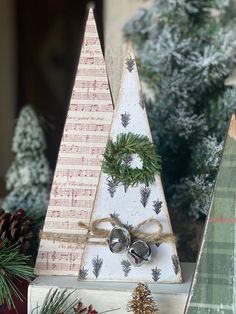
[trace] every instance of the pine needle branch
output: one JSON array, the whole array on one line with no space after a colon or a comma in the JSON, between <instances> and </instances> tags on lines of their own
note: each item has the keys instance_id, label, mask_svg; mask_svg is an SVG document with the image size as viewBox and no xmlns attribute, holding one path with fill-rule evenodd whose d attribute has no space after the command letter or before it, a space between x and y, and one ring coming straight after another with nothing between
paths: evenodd
<instances>
[{"instance_id":1,"label":"pine needle branch","mask_svg":"<svg viewBox=\"0 0 236 314\"><path fill-rule=\"evenodd\" d=\"M51 288L47 295L41 308L39 314L52 314L67 313L73 309L74 307L78 302L77 300L72 302L68 302L69 297L76 291L74 289L73 291L68 293L66 289L61 291L58 289L53 290Z\"/></svg>"},{"instance_id":2,"label":"pine needle branch","mask_svg":"<svg viewBox=\"0 0 236 314\"><path fill-rule=\"evenodd\" d=\"M207 214L209 209L212 191L221 157L219 149L223 144L227 130L229 118L235 110L235 97L236 93L235 82L235 74L231 74L236 64L236 32L235 9L231 1L221 0L217 1L205 0L155 0L149 9L139 11L125 26L125 36L133 41L135 47L138 66L141 77L148 89L145 101L148 108L148 114L154 142L163 158L163 177L166 190L167 203L171 204L172 210L179 213L184 208L183 215L195 216L195 219Z\"/></svg>"},{"instance_id":3,"label":"pine needle branch","mask_svg":"<svg viewBox=\"0 0 236 314\"><path fill-rule=\"evenodd\" d=\"M19 253L20 245L16 244L7 247L7 239L3 239L5 240L0 240L0 304L6 303L7 307L10 309L15 307L13 300L13 295L22 300L23 297L15 283L17 281L25 280L30 281L34 276L33 272L33 268L28 266L27 263L29 261L29 257Z\"/></svg>"},{"instance_id":4,"label":"pine needle branch","mask_svg":"<svg viewBox=\"0 0 236 314\"><path fill-rule=\"evenodd\" d=\"M130 186L135 186L140 183L147 185L147 186L154 181L154 176L156 173L160 174L161 168L161 157L157 154L154 146L147 136L136 134L130 132L128 133L122 133L117 136L116 141L108 140L108 141L102 164L102 168L103 172L107 174L111 177L118 183L122 183L126 188ZM125 164L124 159L128 156L132 156L133 154L137 154L142 162L142 169L138 168L131 168Z\"/></svg>"},{"instance_id":5,"label":"pine needle branch","mask_svg":"<svg viewBox=\"0 0 236 314\"><path fill-rule=\"evenodd\" d=\"M129 155L128 155L126 156L125 156L123 160L124 164L128 167L130 167L133 160L133 157Z\"/></svg>"}]
</instances>

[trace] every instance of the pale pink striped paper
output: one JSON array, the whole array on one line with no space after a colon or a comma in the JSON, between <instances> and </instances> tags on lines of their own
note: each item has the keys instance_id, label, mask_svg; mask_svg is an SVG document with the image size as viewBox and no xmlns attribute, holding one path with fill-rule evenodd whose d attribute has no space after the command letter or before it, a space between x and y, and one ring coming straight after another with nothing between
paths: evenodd
<instances>
[{"instance_id":1,"label":"pale pink striped paper","mask_svg":"<svg viewBox=\"0 0 236 314\"><path fill-rule=\"evenodd\" d=\"M47 232L78 234L78 221L89 222L92 210L100 173L101 167L102 154L105 148L110 128L113 111L113 107L106 72L105 66L92 9L90 11L88 17L82 49L69 108L59 152L58 160L54 177L47 214L43 231ZM41 241L36 266L36 270L38 274L63 275L78 275L82 251L82 247L78 245L42 239Z\"/></svg>"}]
</instances>

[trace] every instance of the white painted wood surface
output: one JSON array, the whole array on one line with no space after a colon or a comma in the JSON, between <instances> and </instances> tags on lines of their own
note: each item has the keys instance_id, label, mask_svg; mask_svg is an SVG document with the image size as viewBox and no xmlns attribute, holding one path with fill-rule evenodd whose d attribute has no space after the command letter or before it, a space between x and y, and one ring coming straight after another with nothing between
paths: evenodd
<instances>
[{"instance_id":1,"label":"white painted wood surface","mask_svg":"<svg viewBox=\"0 0 236 314\"><path fill-rule=\"evenodd\" d=\"M117 309L116 311L112 311L111 313L118 314L123 314L128 313L126 309L126 305L131 296L132 291L136 285L135 283L130 283L86 282L78 282L76 277L72 276L38 276L30 285L28 289L28 314L33 314L37 313L36 308L41 306L48 292L51 288L68 289L69 291L76 290L69 300L73 301L77 298L82 298L84 305L93 304L95 309L101 314L103 311ZM180 284L148 284L151 290L154 298L158 304L159 314L183 314L195 266L195 263L182 263L181 266L184 278L184 283Z\"/></svg>"},{"instance_id":2,"label":"white painted wood surface","mask_svg":"<svg viewBox=\"0 0 236 314\"><path fill-rule=\"evenodd\" d=\"M182 281L181 271L177 255L175 244L171 243L162 243L157 247L155 244L151 246L152 252L152 256L151 261L139 267L135 267L130 264L129 271L124 271L123 263L129 263L127 259L127 252L120 254L115 254L111 252L106 245L96 245L88 243L84 249L82 257L81 269L86 272L86 277L82 276L81 280L85 280L133 282L141 281L152 282L155 280L162 283L174 283ZM109 217L117 214L122 223L129 225L135 226L144 221L150 219L156 219L162 224L164 233L172 233L170 220L161 180L160 175L155 175L155 179L153 183L146 187L145 184L138 184L125 190L124 185L120 183L111 194L110 192L108 182L113 179L102 171L100 177L90 223L95 220ZM132 133L148 137L151 141L151 133L145 107L143 101L138 72L131 44L127 47L126 61L123 65L123 75L120 84L120 90L117 102L115 105L115 112L109 137L116 143L117 135ZM129 167L142 169L142 163L139 157L134 155L129 156L133 158ZM149 224L142 227L141 231L157 233L160 229L154 224ZM111 230L112 228L111 224L106 223L99 227ZM147 191L147 196L145 200L145 205L142 201L142 194L143 190ZM160 202L160 212L156 212L154 204ZM97 272L95 265L97 261L102 262ZM124 124L123 116L128 116L128 121ZM131 61L132 66L128 67L128 60ZM153 274L158 272L158 279Z\"/></svg>"}]
</instances>

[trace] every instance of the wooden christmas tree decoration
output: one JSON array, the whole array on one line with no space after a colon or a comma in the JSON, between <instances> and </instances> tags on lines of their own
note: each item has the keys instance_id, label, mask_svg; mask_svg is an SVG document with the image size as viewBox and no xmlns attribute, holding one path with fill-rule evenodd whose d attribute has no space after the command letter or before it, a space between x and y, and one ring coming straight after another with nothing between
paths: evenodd
<instances>
[{"instance_id":1,"label":"wooden christmas tree decoration","mask_svg":"<svg viewBox=\"0 0 236 314\"><path fill-rule=\"evenodd\" d=\"M135 60L131 45L128 45L127 57L124 67L120 90L111 129L110 137L104 157L102 171L100 178L92 215L89 224L85 228L89 229L89 237L93 234L91 229L100 219L104 219L101 228L111 230L113 226L118 225L122 226L131 233L132 240L144 240L142 232L153 233L158 233L159 228L163 228L163 232L171 238L172 232L167 208L160 177L160 158L156 153L151 142L151 134L142 95L140 83ZM118 281L128 281L165 282L173 283L182 281L181 271L174 243L163 237L160 237L160 242L156 241L151 246L151 257L148 246L140 242L133 244L127 255L125 247L130 240L124 241L123 247L116 245L117 239L109 239L110 251L107 245L98 245L88 241L84 249L81 260L79 280ZM112 253L113 248L119 250L124 249L124 253L118 254ZM146 221L142 227L137 229L137 225ZM122 237L128 237L123 229ZM156 219L162 225L157 227ZM100 228L99 224L96 228ZM135 265L143 265L138 267Z\"/></svg>"},{"instance_id":2,"label":"wooden christmas tree decoration","mask_svg":"<svg viewBox=\"0 0 236 314\"><path fill-rule=\"evenodd\" d=\"M219 171L214 192L211 207L207 219L204 233L192 286L189 296L185 313L192 314L197 313L201 314L210 313L236 313L236 276L235 272L236 262L236 233L235 229L236 217L236 183L235 179L236 169L236 116L233 114L230 125Z\"/></svg>"},{"instance_id":3,"label":"wooden christmas tree decoration","mask_svg":"<svg viewBox=\"0 0 236 314\"><path fill-rule=\"evenodd\" d=\"M145 283L139 282L134 290L131 298L128 303L128 311L133 313L134 314L153 314L158 313L158 310L157 305L152 296L150 291Z\"/></svg>"},{"instance_id":4,"label":"wooden christmas tree decoration","mask_svg":"<svg viewBox=\"0 0 236 314\"><path fill-rule=\"evenodd\" d=\"M110 128L113 111L113 107L107 78L103 56L92 10L90 10L86 26L84 39L74 85L63 134L60 147L56 169L52 186L49 205L43 230L41 242L36 265L36 270L38 274L58 275L78 275L83 245L77 241L78 228L78 221L89 222L92 210L100 173L102 155L105 149Z\"/></svg>"},{"instance_id":5,"label":"wooden christmas tree decoration","mask_svg":"<svg viewBox=\"0 0 236 314\"><path fill-rule=\"evenodd\" d=\"M4 233L0 238L0 305L6 304L9 310L13 308L16 310L20 309L16 307L17 302L19 304L23 302L24 296L23 298L24 285L26 281L30 282L33 277L33 268L27 265L30 263L30 257L20 253L21 247L20 241L17 243L11 244L11 242L8 238L4 238ZM24 306L25 305L21 304L21 310L24 311ZM6 309L2 312L0 306L0 312L4 314ZM15 312L13 313L18 313L17 311Z\"/></svg>"}]
</instances>

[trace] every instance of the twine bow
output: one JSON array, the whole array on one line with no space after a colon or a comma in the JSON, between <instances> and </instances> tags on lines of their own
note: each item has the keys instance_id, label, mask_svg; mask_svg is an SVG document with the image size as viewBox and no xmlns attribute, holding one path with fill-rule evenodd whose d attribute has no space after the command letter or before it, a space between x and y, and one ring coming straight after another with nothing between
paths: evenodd
<instances>
[{"instance_id":1,"label":"twine bow","mask_svg":"<svg viewBox=\"0 0 236 314\"><path fill-rule=\"evenodd\" d=\"M78 224L79 227L88 231L88 233L83 235L59 234L47 232L43 232L40 237L43 239L73 243L87 244L88 243L104 245L111 231L108 229L99 228L98 225L106 222L110 223L114 226L125 227L123 223L119 219L115 217L108 217L106 218L102 218L96 219L89 224L86 224L80 221ZM173 243L176 241L176 237L172 234L163 232L163 227L159 220L152 218L143 221L134 227L127 228L132 238L142 240L147 242L151 244L164 243ZM149 225L150 224L155 224L158 226L158 230L150 233L141 231L142 227Z\"/></svg>"}]
</instances>

